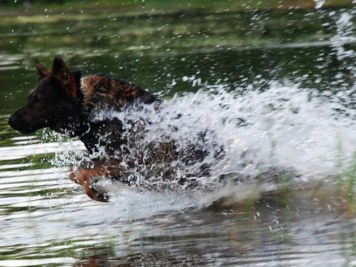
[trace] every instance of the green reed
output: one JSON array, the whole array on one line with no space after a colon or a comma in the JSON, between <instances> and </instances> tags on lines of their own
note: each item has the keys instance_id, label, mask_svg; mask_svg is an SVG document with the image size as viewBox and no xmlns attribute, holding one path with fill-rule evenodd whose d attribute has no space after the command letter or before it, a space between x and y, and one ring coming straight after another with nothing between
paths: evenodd
<instances>
[{"instance_id":1,"label":"green reed","mask_svg":"<svg viewBox=\"0 0 356 267\"><path fill-rule=\"evenodd\" d=\"M349 163L345 166L344 162L343 151L342 146L340 141L338 147L339 154L337 158L337 194L339 205L340 211L346 211L350 216L354 215L356 211L355 206L355 192L356 170L356 150L353 154L351 159Z\"/></svg>"}]
</instances>

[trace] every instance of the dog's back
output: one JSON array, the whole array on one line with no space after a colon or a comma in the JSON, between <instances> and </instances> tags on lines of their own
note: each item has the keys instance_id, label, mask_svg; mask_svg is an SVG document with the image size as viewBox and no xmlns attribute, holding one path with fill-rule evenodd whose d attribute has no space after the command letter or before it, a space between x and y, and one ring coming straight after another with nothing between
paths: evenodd
<instances>
[{"instance_id":1,"label":"dog's back","mask_svg":"<svg viewBox=\"0 0 356 267\"><path fill-rule=\"evenodd\" d=\"M83 108L82 112L87 114L90 112L101 110L105 110L120 111L127 108L144 104L150 104L158 101L156 97L139 87L133 84L117 78L115 78L101 74L94 74L81 78L81 89L84 95Z\"/></svg>"},{"instance_id":2,"label":"dog's back","mask_svg":"<svg viewBox=\"0 0 356 267\"><path fill-rule=\"evenodd\" d=\"M124 110L137 110L142 109L145 104L154 104L157 110L160 102L156 97L139 87L133 84L120 79L100 74L94 74L81 78L81 90L84 96L82 107L82 112L88 121L89 129L79 137L91 153L96 152L101 148L105 147L105 152L112 157L119 151L122 146L127 144L128 140L128 136L123 136L124 126L122 121L116 118L110 117L103 115L112 112L121 112Z\"/></svg>"}]
</instances>

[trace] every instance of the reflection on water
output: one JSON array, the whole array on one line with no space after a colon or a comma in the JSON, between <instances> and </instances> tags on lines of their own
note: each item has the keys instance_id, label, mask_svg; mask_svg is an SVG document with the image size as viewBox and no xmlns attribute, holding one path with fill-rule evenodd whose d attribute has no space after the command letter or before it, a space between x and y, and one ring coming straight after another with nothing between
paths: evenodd
<instances>
[{"instance_id":1,"label":"reflection on water","mask_svg":"<svg viewBox=\"0 0 356 267\"><path fill-rule=\"evenodd\" d=\"M0 101L0 266L53 266L186 265L209 266L226 265L277 266L283 265L302 266L342 266L355 265L355 240L354 199L354 188L355 114L354 110L355 56L355 7L331 9L319 4L318 9L302 9L298 8L229 10L191 9L163 13L135 10L125 13L113 10L32 15L24 14L0 17L0 80L1 84ZM9 129L5 118L26 102L28 92L34 88L37 78L31 58L36 57L49 66L55 54L62 54L71 69L79 67L86 72L100 71L134 82L163 98L171 107L194 113L224 139L240 138L245 146L259 151L253 164L275 162L294 167L300 176L290 180L281 179L278 193L255 201L243 188L233 191L237 196L225 210L218 202L210 203L226 193L210 196L191 196L141 191L117 185L110 185L115 196L109 204L93 202L75 185L69 181L67 167L76 155L83 153L83 146L79 141L61 138L44 130L25 137ZM232 152L230 165L223 168L233 168L237 157ZM237 130L226 130L229 123L238 125ZM227 119L222 126L215 121Z\"/></svg>"}]
</instances>

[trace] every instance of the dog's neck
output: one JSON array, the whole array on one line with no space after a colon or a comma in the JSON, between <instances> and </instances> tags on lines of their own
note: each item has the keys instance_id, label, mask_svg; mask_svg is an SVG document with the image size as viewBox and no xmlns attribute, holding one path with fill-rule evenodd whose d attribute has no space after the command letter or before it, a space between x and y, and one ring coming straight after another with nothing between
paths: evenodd
<instances>
[{"instance_id":1,"label":"dog's neck","mask_svg":"<svg viewBox=\"0 0 356 267\"><path fill-rule=\"evenodd\" d=\"M91 154L101 149L99 148L104 146L108 154L114 151L118 151L120 146L127 141L123 135L123 121L115 117L109 116L100 117L99 115L105 113L122 112L128 109L142 109L144 104L154 104L156 110L161 101L146 91L135 85L116 78L99 74L95 74L82 77L79 82L81 94L83 95L81 106L82 112L81 134L78 136L85 145ZM115 140L115 144L110 144L109 149L105 136L111 136L110 140Z\"/></svg>"}]
</instances>

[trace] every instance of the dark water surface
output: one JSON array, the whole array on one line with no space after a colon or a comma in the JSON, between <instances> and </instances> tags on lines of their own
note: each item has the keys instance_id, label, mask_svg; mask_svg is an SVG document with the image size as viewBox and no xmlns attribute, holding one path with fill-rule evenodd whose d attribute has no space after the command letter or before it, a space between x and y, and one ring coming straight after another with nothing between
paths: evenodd
<instances>
[{"instance_id":1,"label":"dark water surface","mask_svg":"<svg viewBox=\"0 0 356 267\"><path fill-rule=\"evenodd\" d=\"M356 9L352 6L337 9L291 8L237 10L232 3L231 8L204 9L196 8L159 11L148 6L124 11L117 9L72 9L56 13L49 9L40 14L22 14L0 15L0 266L281 266L356 266L356 231L354 189L356 173L355 103ZM67 178L70 162L83 148L80 142L59 137L47 130L41 130L29 136L21 135L9 128L5 119L26 102L28 93L36 87L37 77L32 57L49 67L56 54L62 55L70 69L81 68L84 73L101 72L133 82L166 100L171 109L189 110L197 116L195 123L182 122L188 129L199 125L211 129L233 147L228 155L231 159L223 171L246 172L248 165L239 170L241 150L251 148L260 152L247 155L255 172L262 166L271 166L277 161L281 165L293 168L299 175L292 181L282 179L277 186L279 193L258 200L250 198L250 191L269 191L264 184L238 188L209 194L183 195L171 193L140 192L116 185L111 203L98 203L91 200ZM214 200L235 195L229 208L206 209ZM225 125L236 120L236 130Z\"/></svg>"}]
</instances>

